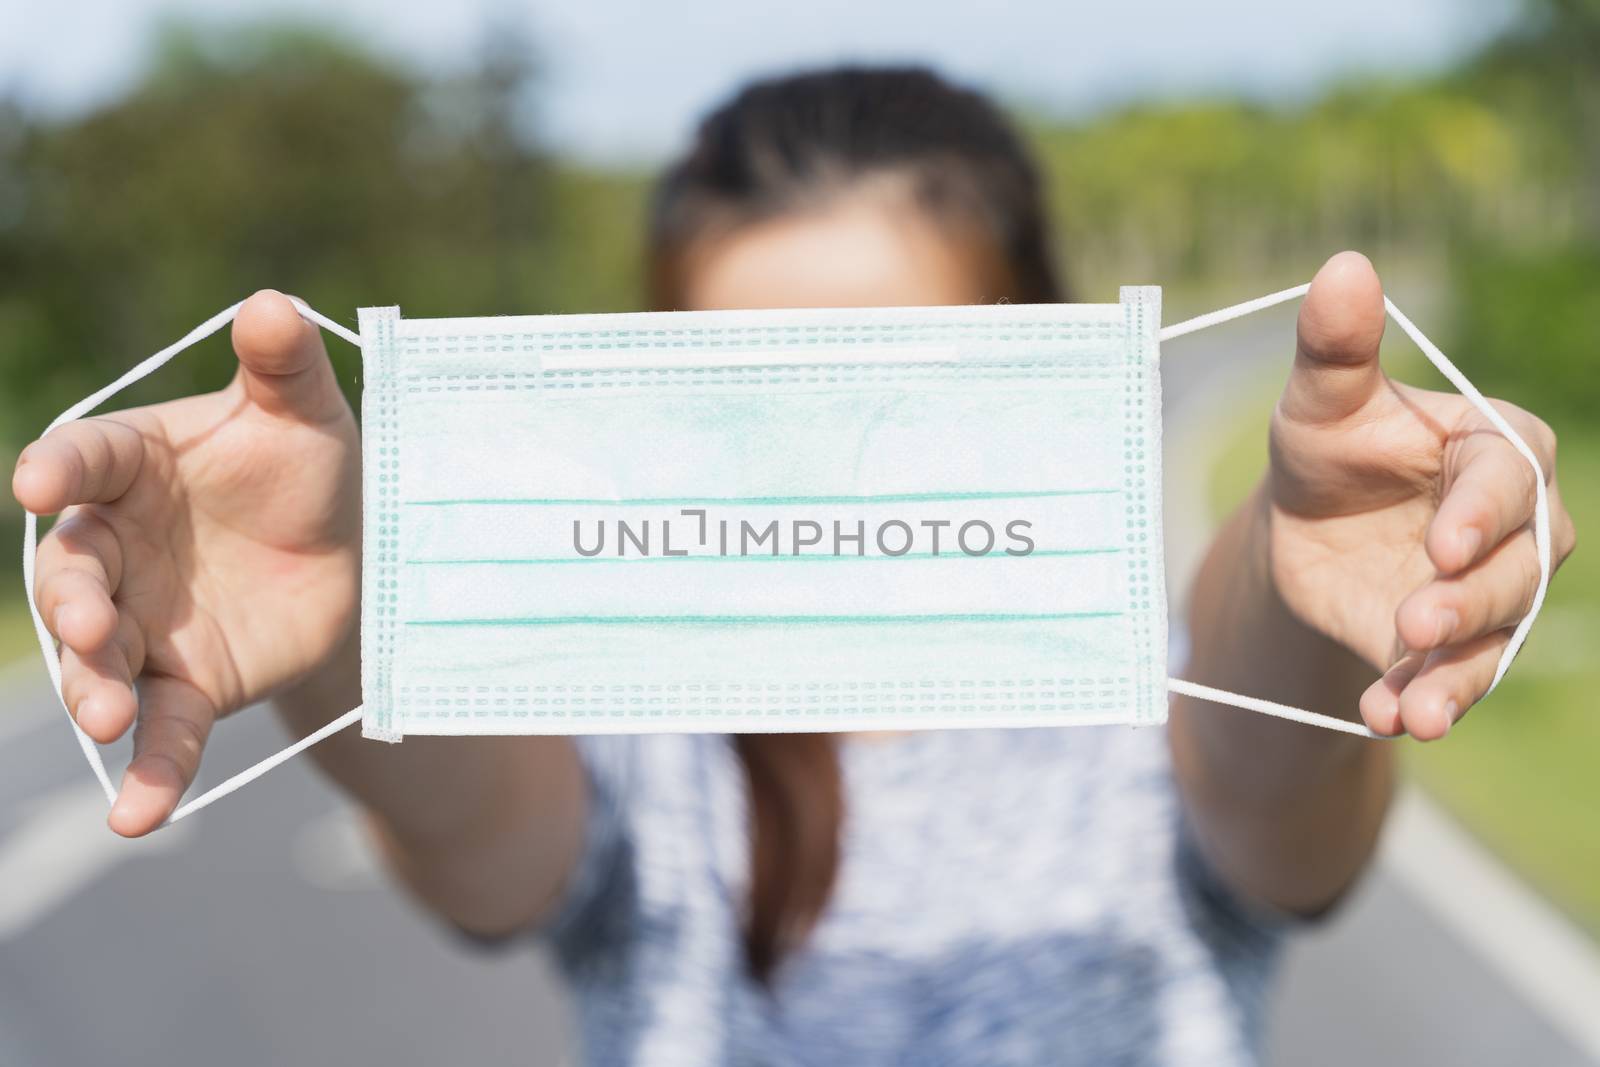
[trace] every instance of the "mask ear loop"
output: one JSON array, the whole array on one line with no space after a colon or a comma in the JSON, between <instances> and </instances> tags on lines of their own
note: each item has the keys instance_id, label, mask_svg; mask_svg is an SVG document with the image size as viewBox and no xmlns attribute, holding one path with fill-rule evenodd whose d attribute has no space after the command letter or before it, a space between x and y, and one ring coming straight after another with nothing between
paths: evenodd
<instances>
[{"instance_id":1,"label":"mask ear loop","mask_svg":"<svg viewBox=\"0 0 1600 1067\"><path fill-rule=\"evenodd\" d=\"M35 596L35 577L38 518L26 512L23 545L23 578L30 612L51 685L109 805L117 796L96 743L78 726L62 696L62 675L59 653L38 609ZM45 435L64 424L83 417L132 384L155 372L178 354L232 322L243 304L243 300L207 319L176 342L144 360L111 383L71 406L48 425ZM162 826L167 826L210 805L329 736L360 720L362 711L359 706L297 742L178 807ZM316 311L297 298L290 298L303 317L360 349L360 335Z\"/></svg>"},{"instance_id":2,"label":"mask ear loop","mask_svg":"<svg viewBox=\"0 0 1600 1067\"><path fill-rule=\"evenodd\" d=\"M1488 400L1422 331L1385 295L1385 310L1445 378L1509 441L1535 474L1536 498L1534 528L1540 575L1531 607L1517 625L1501 657L1486 696L1500 683L1525 641L1545 600L1552 568L1549 502L1544 471L1534 451ZM1175 678L1167 679L1170 692L1373 739L1389 739L1362 724ZM1164 342L1305 296L1311 287L1308 283L1186 320L1162 329L1157 337Z\"/></svg>"}]
</instances>

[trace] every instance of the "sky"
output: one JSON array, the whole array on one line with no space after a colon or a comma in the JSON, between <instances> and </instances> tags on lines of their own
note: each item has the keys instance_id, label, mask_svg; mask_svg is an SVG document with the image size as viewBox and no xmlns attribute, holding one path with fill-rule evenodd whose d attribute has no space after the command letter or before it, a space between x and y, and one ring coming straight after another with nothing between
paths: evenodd
<instances>
[{"instance_id":1,"label":"sky","mask_svg":"<svg viewBox=\"0 0 1600 1067\"><path fill-rule=\"evenodd\" d=\"M749 76L813 64L849 60L917 60L1016 102L1051 112L1074 115L1127 99L1233 91L1271 100L1296 100L1342 77L1361 72L1410 72L1438 67L1472 48L1506 24L1516 0L1098 0L815 0L785 4L738 0L681 0L677 2L457 0L446 4L387 0L0 0L0 95L19 97L30 110L70 115L114 96L136 76L164 17L226 22L284 15L332 27L425 70L446 72L461 65L481 46L487 26L508 20L521 23L541 51L545 75L539 119L546 139L556 148L598 162L649 161L684 141L697 115Z\"/></svg>"}]
</instances>

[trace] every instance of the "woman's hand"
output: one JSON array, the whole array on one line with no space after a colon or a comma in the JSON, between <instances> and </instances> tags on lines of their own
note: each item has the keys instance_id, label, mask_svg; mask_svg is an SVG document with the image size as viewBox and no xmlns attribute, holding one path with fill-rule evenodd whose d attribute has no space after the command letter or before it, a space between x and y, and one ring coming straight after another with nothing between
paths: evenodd
<instances>
[{"instance_id":1,"label":"woman's hand","mask_svg":"<svg viewBox=\"0 0 1600 1067\"><path fill-rule=\"evenodd\" d=\"M299 680L329 657L352 631L358 602L360 556L359 439L355 420L336 383L319 333L282 294L264 290L245 303L232 328L240 369L229 387L214 393L66 424L24 449L13 477L14 496L31 513L63 515L39 548L36 595L42 618L61 644L64 700L82 729L98 743L114 742L137 721L133 757L109 820L114 831L131 836L151 831L171 813L194 777L213 721Z\"/></svg>"},{"instance_id":2,"label":"woman's hand","mask_svg":"<svg viewBox=\"0 0 1600 1067\"><path fill-rule=\"evenodd\" d=\"M1423 740L1439 738L1488 689L1512 629L1529 609L1540 576L1532 525L1535 478L1530 466L1463 396L1416 389L1387 379L1377 359L1386 316L1379 279L1364 256L1346 252L1332 258L1318 274L1300 312L1295 365L1272 421L1270 466L1262 501L1272 580L1286 605L1301 621L1355 652L1385 674L1361 696L1360 713L1370 728L1387 735L1404 731ZM1555 484L1555 436L1545 423L1521 409L1497 401L1497 408L1537 454L1548 482L1554 561L1557 566L1573 549L1575 534Z\"/></svg>"}]
</instances>

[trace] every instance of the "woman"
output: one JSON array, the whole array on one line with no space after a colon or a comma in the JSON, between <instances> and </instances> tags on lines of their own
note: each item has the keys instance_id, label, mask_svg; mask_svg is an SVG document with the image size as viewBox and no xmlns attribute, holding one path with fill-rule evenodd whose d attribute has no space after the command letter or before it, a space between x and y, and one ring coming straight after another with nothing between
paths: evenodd
<instances>
[{"instance_id":1,"label":"woman","mask_svg":"<svg viewBox=\"0 0 1600 1067\"><path fill-rule=\"evenodd\" d=\"M441 917L483 939L537 930L550 939L579 995L582 1045L595 1063L1232 1063L1253 1059L1265 979L1282 929L1333 905L1369 857L1391 792L1390 747L1220 709L1176 707L1166 732L1103 728L874 736L414 738L393 748L341 734L315 751L325 770L361 803L396 874ZM270 696L298 734L359 702L355 625L360 545L358 434L314 328L270 290L248 301L232 330L240 372L225 391L67 425L25 450L13 479L16 498L34 513L66 512L40 550L38 603L62 644L67 704L90 737L109 743L138 721L134 757L109 820L119 834L148 834L177 804L217 718ZM1272 460L1259 489L1216 539L1192 592L1192 679L1364 720L1377 731L1437 739L1482 693L1536 582L1530 471L1463 399L1389 383L1376 363L1384 316L1379 282L1365 259L1346 252L1324 266L1301 310L1293 368L1272 425ZM658 190L649 253L656 302L665 309L1060 301L1035 171L1016 137L986 101L917 70L841 70L756 84L712 115ZM1534 416L1502 406L1553 472L1554 435ZM1564 558L1574 538L1552 483L1557 551Z\"/></svg>"}]
</instances>

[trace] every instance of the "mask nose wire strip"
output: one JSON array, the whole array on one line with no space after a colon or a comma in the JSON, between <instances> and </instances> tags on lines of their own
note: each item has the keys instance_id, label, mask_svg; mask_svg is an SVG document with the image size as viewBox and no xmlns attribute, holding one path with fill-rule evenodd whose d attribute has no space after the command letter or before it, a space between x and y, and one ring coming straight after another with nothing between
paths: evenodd
<instances>
[{"instance_id":1,"label":"mask nose wire strip","mask_svg":"<svg viewBox=\"0 0 1600 1067\"><path fill-rule=\"evenodd\" d=\"M36 635L55 694L109 805L117 796L96 743L77 725L62 695L62 678L59 654L35 602L35 578L38 520L35 514L25 513L23 547L23 580ZM147 358L108 385L72 405L49 424L44 433L84 416L130 385L150 375L187 348L219 331L234 319L244 301L240 301L204 321L174 343ZM312 734L177 808L164 826L205 807L328 736L359 720L362 710L357 707ZM298 299L290 298L304 317L359 348L362 343L359 334L315 311Z\"/></svg>"},{"instance_id":2,"label":"mask nose wire strip","mask_svg":"<svg viewBox=\"0 0 1600 1067\"><path fill-rule=\"evenodd\" d=\"M1385 295L1385 310L1441 374L1506 438L1534 471L1536 492L1534 530L1540 577L1530 609L1517 625L1499 661L1488 693L1498 686L1524 642L1545 601L1552 568L1550 513L1545 473L1534 451L1489 401L1421 330ZM1201 685L1181 679L1168 678L1170 692L1370 738L1384 738L1362 724ZM1310 287L1308 283L1192 318L1161 329L1158 338L1164 342L1305 296Z\"/></svg>"}]
</instances>

